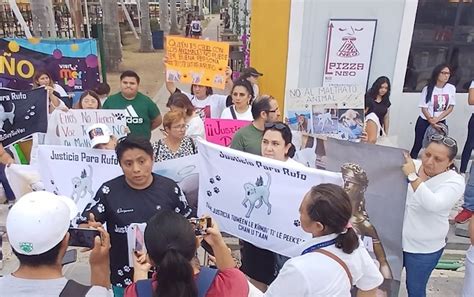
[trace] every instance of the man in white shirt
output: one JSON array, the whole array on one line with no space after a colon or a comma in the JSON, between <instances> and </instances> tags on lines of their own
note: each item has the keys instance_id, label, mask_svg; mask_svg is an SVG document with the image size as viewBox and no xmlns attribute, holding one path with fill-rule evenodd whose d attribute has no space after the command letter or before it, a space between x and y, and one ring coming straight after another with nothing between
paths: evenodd
<instances>
[{"instance_id":1,"label":"man in white shirt","mask_svg":"<svg viewBox=\"0 0 474 297\"><path fill-rule=\"evenodd\" d=\"M0 288L1 296L11 297L52 296L84 296L89 297L112 296L107 288L110 284L109 279L109 253L110 241L107 232L103 229L99 229L101 237L96 237L89 261L91 268L91 286L85 286L67 279L63 276L61 263L67 249L70 236L69 231L70 221L77 213L77 209L72 200L66 197L57 196L52 193L42 191L27 193L13 206L8 215L6 225L9 241L14 253L19 260L20 266L15 272L0 279Z\"/></svg>"}]
</instances>

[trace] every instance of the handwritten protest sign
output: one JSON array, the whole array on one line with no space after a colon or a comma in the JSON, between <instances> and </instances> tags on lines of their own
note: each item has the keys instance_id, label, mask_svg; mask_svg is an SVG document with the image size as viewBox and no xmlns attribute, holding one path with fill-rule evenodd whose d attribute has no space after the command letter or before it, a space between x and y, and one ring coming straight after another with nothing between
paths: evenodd
<instances>
[{"instance_id":1,"label":"handwritten protest sign","mask_svg":"<svg viewBox=\"0 0 474 297\"><path fill-rule=\"evenodd\" d=\"M126 135L126 116L124 110L108 110L102 109L94 110L90 109L88 110L84 109L82 110L69 110L66 112L59 110L55 110L51 116L48 128L47 135L45 139L45 144L50 144L80 147L90 147L90 139L86 132L88 127L97 123L102 123L107 125L114 136L118 138Z\"/></svg>"},{"instance_id":2,"label":"handwritten protest sign","mask_svg":"<svg viewBox=\"0 0 474 297\"><path fill-rule=\"evenodd\" d=\"M364 117L364 95L365 91L362 86L348 85L346 86L337 86L314 88L307 88L289 89L286 95L285 106L285 115L291 129L297 131L308 134L325 135L340 139L351 140L357 140L361 135L363 129Z\"/></svg>"},{"instance_id":3,"label":"handwritten protest sign","mask_svg":"<svg viewBox=\"0 0 474 297\"><path fill-rule=\"evenodd\" d=\"M207 86L224 89L226 80L225 71L228 64L229 52L229 44L222 42L210 41L168 36L166 40L166 50L168 59L166 66L166 80L170 82L177 82Z\"/></svg>"},{"instance_id":4,"label":"handwritten protest sign","mask_svg":"<svg viewBox=\"0 0 474 297\"><path fill-rule=\"evenodd\" d=\"M218 144L226 147L230 146L233 136L240 128L249 124L249 121L238 120L218 119L214 119L206 118L205 122L206 140L212 143Z\"/></svg>"}]
</instances>

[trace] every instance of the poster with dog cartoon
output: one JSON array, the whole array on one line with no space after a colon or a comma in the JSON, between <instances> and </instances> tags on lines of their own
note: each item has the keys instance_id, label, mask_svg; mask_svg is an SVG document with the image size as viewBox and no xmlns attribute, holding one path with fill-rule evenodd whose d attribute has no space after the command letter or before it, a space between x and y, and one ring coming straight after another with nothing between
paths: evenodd
<instances>
[{"instance_id":1,"label":"poster with dog cartoon","mask_svg":"<svg viewBox=\"0 0 474 297\"><path fill-rule=\"evenodd\" d=\"M47 93L45 89L41 88L25 91L21 91L10 89L0 88L0 141L4 147L8 146L26 137L38 132L46 132L47 128L47 117L48 113L47 106Z\"/></svg>"},{"instance_id":2,"label":"poster with dog cartoon","mask_svg":"<svg viewBox=\"0 0 474 297\"><path fill-rule=\"evenodd\" d=\"M301 252L299 244L303 244L311 235L303 231L300 226L299 215L300 203L306 193L312 186L322 183L329 183L342 184L341 174L308 168L242 152L201 140L199 140L199 186L198 215L210 215L218 224L221 230L253 244L259 247L271 250L287 256L294 256Z\"/></svg>"},{"instance_id":3,"label":"poster with dog cartoon","mask_svg":"<svg viewBox=\"0 0 474 297\"><path fill-rule=\"evenodd\" d=\"M285 120L289 125L292 130L300 132L304 134L327 136L339 139L358 141L360 138L363 130L364 116L364 88L360 86L332 86L328 87L288 89L285 99ZM303 123L308 122L304 125L310 127L307 129L301 129L299 123ZM309 117L303 119L298 115L309 115ZM297 118L297 125L292 124Z\"/></svg>"}]
</instances>

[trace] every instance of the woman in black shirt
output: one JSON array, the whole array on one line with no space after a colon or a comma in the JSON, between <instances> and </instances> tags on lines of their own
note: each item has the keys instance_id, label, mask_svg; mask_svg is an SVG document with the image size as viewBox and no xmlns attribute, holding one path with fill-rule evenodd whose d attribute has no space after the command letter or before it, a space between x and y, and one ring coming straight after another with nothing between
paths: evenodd
<instances>
[{"instance_id":1,"label":"woman in black shirt","mask_svg":"<svg viewBox=\"0 0 474 297\"><path fill-rule=\"evenodd\" d=\"M391 87L390 81L387 77L383 76L377 78L370 89L367 92L365 96L374 100L373 108L373 112L376 114L385 133L388 134L389 126L389 109L391 105L390 98L389 100Z\"/></svg>"}]
</instances>

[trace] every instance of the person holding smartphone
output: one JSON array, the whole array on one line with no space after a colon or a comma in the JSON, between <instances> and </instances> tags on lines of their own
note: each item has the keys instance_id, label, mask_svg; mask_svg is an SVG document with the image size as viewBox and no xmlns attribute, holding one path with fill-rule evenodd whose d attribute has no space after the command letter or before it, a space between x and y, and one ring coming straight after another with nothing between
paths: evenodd
<instances>
[{"instance_id":1,"label":"person holding smartphone","mask_svg":"<svg viewBox=\"0 0 474 297\"><path fill-rule=\"evenodd\" d=\"M62 272L62 260L67 250L70 236L69 232L70 220L74 218L77 212L76 206L71 199L43 191L27 193L14 205L7 216L6 227L9 241L13 251L20 263L19 268L13 273L0 278L0 291L2 296L71 296L70 292L81 291L87 297L111 296L110 285L109 276L109 252L110 242L108 233L102 228L98 228L100 236L95 237L89 260L91 271L91 286L85 286L65 278Z\"/></svg>"}]
</instances>

